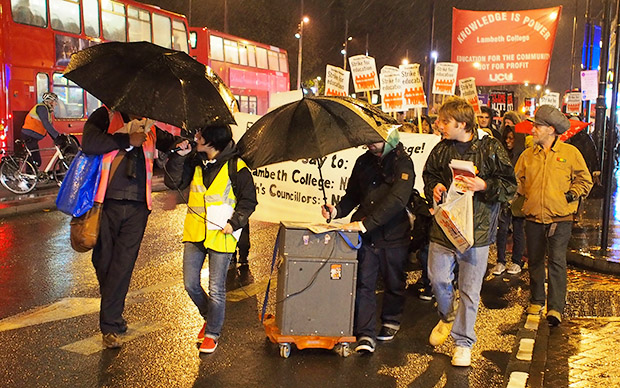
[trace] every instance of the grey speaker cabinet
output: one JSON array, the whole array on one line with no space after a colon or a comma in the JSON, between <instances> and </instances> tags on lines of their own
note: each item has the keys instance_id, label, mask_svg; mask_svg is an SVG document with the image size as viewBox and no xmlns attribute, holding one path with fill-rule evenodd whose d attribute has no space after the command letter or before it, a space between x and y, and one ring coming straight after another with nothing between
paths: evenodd
<instances>
[{"instance_id":1,"label":"grey speaker cabinet","mask_svg":"<svg viewBox=\"0 0 620 388\"><path fill-rule=\"evenodd\" d=\"M349 246L339 232L332 231L326 233L314 234L300 223L282 223L279 232L279 261L276 300L276 323L282 335L311 335L335 337L352 335L353 326L357 269L357 251ZM357 244L358 236L357 232L342 232L353 244Z\"/></svg>"}]
</instances>

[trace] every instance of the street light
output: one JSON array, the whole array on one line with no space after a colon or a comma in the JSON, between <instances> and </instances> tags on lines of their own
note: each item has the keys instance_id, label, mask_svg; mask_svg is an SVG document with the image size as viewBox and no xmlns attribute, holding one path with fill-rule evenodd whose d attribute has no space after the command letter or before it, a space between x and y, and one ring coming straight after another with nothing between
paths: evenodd
<instances>
[{"instance_id":1,"label":"street light","mask_svg":"<svg viewBox=\"0 0 620 388\"><path fill-rule=\"evenodd\" d=\"M347 60L348 42L351 41L353 39L350 35L347 39L346 37L344 44L343 42L343 49L341 50L341 54L343 54L343 69L346 70L347 66Z\"/></svg>"},{"instance_id":2,"label":"street light","mask_svg":"<svg viewBox=\"0 0 620 388\"><path fill-rule=\"evenodd\" d=\"M303 17L298 26L298 33L294 36L299 39L298 60L297 88L298 90L301 89L301 84L302 58L302 48L303 30L304 24L308 23L309 22L309 18L307 17Z\"/></svg>"}]
</instances>

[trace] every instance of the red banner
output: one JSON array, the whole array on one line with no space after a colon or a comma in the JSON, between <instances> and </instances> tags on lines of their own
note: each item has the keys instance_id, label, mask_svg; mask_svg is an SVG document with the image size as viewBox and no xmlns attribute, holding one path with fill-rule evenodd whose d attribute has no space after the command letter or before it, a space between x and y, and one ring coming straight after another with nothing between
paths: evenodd
<instances>
[{"instance_id":1,"label":"red banner","mask_svg":"<svg viewBox=\"0 0 620 388\"><path fill-rule=\"evenodd\" d=\"M452 57L451 63L458 63L458 79L474 77L477 85L482 86L517 84L528 82L534 84L547 84L549 66L558 23L562 6L544 9L513 11L470 11L453 8Z\"/></svg>"}]
</instances>

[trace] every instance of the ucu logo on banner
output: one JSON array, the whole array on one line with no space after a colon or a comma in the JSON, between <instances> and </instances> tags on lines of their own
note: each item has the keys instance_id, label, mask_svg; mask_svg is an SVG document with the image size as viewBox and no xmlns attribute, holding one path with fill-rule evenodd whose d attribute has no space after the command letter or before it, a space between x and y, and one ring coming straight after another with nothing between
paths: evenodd
<instances>
[{"instance_id":1,"label":"ucu logo on banner","mask_svg":"<svg viewBox=\"0 0 620 388\"><path fill-rule=\"evenodd\" d=\"M513 73L497 73L495 74L489 74L489 77L490 81L497 82L513 81Z\"/></svg>"}]
</instances>

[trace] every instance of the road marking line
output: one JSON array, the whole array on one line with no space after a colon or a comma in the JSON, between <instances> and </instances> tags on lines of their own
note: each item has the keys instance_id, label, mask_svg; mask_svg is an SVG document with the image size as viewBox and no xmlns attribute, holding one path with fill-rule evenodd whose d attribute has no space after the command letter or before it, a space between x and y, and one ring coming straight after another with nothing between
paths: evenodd
<instances>
[{"instance_id":1,"label":"road marking line","mask_svg":"<svg viewBox=\"0 0 620 388\"><path fill-rule=\"evenodd\" d=\"M105 349L102 342L102 334L98 334L87 338L64 346L60 349L88 356L89 355L96 353ZM124 344L142 336L163 328L160 324L143 321L134 324L130 323L127 333L120 336Z\"/></svg>"},{"instance_id":2,"label":"road marking line","mask_svg":"<svg viewBox=\"0 0 620 388\"><path fill-rule=\"evenodd\" d=\"M529 374L525 372L512 372L510 375L509 381L507 385L507 388L524 388L526 387L526 383L529 376Z\"/></svg>"},{"instance_id":3,"label":"road marking line","mask_svg":"<svg viewBox=\"0 0 620 388\"><path fill-rule=\"evenodd\" d=\"M529 315L528 313L527 318L524 327L529 330L537 330L539 325L540 319L540 315Z\"/></svg>"},{"instance_id":4,"label":"road marking line","mask_svg":"<svg viewBox=\"0 0 620 388\"><path fill-rule=\"evenodd\" d=\"M50 305L35 308L35 309L6 318L0 321L0 332L22 328L31 326L80 316L93 313L99 311L100 302L100 298L64 298Z\"/></svg>"},{"instance_id":5,"label":"road marking line","mask_svg":"<svg viewBox=\"0 0 620 388\"><path fill-rule=\"evenodd\" d=\"M520 343L516 358L523 361L531 361L532 357L535 340L530 338L521 338Z\"/></svg>"},{"instance_id":6,"label":"road marking line","mask_svg":"<svg viewBox=\"0 0 620 388\"><path fill-rule=\"evenodd\" d=\"M227 292L227 301L233 302L237 302L256 295L262 292L265 292L268 281L268 279L257 283L252 283L246 286L238 288L234 290ZM270 288L271 290L275 289L278 281L274 278L272 281Z\"/></svg>"}]
</instances>

